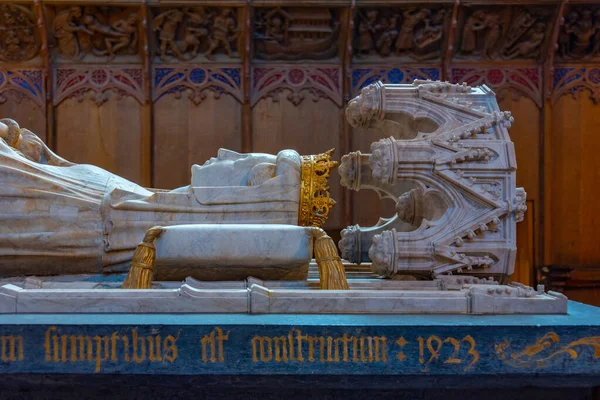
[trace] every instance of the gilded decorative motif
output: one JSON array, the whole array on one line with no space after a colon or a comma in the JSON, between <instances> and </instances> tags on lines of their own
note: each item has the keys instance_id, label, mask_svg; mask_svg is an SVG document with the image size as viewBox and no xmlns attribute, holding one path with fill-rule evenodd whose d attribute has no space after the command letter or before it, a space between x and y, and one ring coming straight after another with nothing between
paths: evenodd
<instances>
[{"instance_id":1,"label":"gilded decorative motif","mask_svg":"<svg viewBox=\"0 0 600 400\"><path fill-rule=\"evenodd\" d=\"M41 108L45 110L45 95L43 74L42 70L37 69L25 70L6 70L0 69L0 104L7 101L7 94L11 94L16 101L18 102L25 97L31 99Z\"/></svg>"},{"instance_id":2,"label":"gilded decorative motif","mask_svg":"<svg viewBox=\"0 0 600 400\"><path fill-rule=\"evenodd\" d=\"M597 34L600 30L600 7L592 5L587 6L572 6L565 14L559 33L558 40L557 55L559 59L564 61L575 60L585 60L597 57L600 51L600 35Z\"/></svg>"},{"instance_id":3,"label":"gilded decorative motif","mask_svg":"<svg viewBox=\"0 0 600 400\"><path fill-rule=\"evenodd\" d=\"M57 9L53 24L57 52L60 59L76 61L101 61L111 62L118 56L122 58L129 56L129 62L139 54L140 24L140 17L137 9L130 7L118 7L68 6Z\"/></svg>"},{"instance_id":4,"label":"gilded decorative motif","mask_svg":"<svg viewBox=\"0 0 600 400\"><path fill-rule=\"evenodd\" d=\"M265 97L272 97L275 101L279 101L279 96L283 91L287 91L287 98L295 105L301 104L305 97L305 92L309 93L315 102L322 98L328 98L341 107L342 103L342 77L341 68L336 66L306 67L293 65L295 66L259 67L253 68L251 79L251 102L253 106L261 99Z\"/></svg>"},{"instance_id":5,"label":"gilded decorative motif","mask_svg":"<svg viewBox=\"0 0 600 400\"><path fill-rule=\"evenodd\" d=\"M329 188L327 180L332 169L339 164L331 159L334 149L322 154L316 155L302 156L301 171L301 187L298 225L303 226L311 226L320 227L325 223L330 211L336 203L330 196L329 192Z\"/></svg>"},{"instance_id":6,"label":"gilded decorative motif","mask_svg":"<svg viewBox=\"0 0 600 400\"><path fill-rule=\"evenodd\" d=\"M228 7L213 8L201 7L184 7L180 8L159 9L155 10L152 22L152 30L156 43L156 55L162 61L171 61L175 60L186 61L196 60L200 54L205 59L212 60L218 56L224 55L230 58L239 58L238 49L238 42L241 36L241 29L238 25L237 18L237 9Z\"/></svg>"},{"instance_id":7,"label":"gilded decorative motif","mask_svg":"<svg viewBox=\"0 0 600 400\"><path fill-rule=\"evenodd\" d=\"M561 344L559 335L554 332L548 332L533 344L525 347L523 350L511 352L511 344L508 339L496 344L495 349L497 357L505 363L516 368L544 368L549 366L554 362L562 361L563 362L567 359L577 359L583 354L593 351L592 357L596 359L600 358L600 336L584 337L566 344Z\"/></svg>"},{"instance_id":8,"label":"gilded decorative motif","mask_svg":"<svg viewBox=\"0 0 600 400\"><path fill-rule=\"evenodd\" d=\"M208 92L212 92L215 97L217 98L224 94L232 95L238 102L243 102L243 96L241 82L241 68L237 67L209 68L195 67L154 67L153 72L153 79L154 85L153 100L157 101L164 96L168 94L174 94L176 98L180 98L184 91L188 91L190 100L199 105L206 97Z\"/></svg>"},{"instance_id":9,"label":"gilded decorative motif","mask_svg":"<svg viewBox=\"0 0 600 400\"><path fill-rule=\"evenodd\" d=\"M0 7L0 60L6 62L18 62L30 60L37 55L40 47L40 42L36 28L35 17L32 11L26 6L17 4L2 4Z\"/></svg>"},{"instance_id":10,"label":"gilded decorative motif","mask_svg":"<svg viewBox=\"0 0 600 400\"><path fill-rule=\"evenodd\" d=\"M531 99L540 107L542 107L542 88L541 67L507 68L468 68L459 67L452 68L450 74L452 82L459 83L465 82L469 85L474 86L485 84L491 88L501 97L504 90L511 90L514 97L525 95Z\"/></svg>"},{"instance_id":11,"label":"gilded decorative motif","mask_svg":"<svg viewBox=\"0 0 600 400\"><path fill-rule=\"evenodd\" d=\"M54 104L57 105L67 98L74 97L79 101L83 101L88 93L92 94L92 98L98 106L109 100L109 93L113 93L120 97L126 95L134 98L143 104L147 99L143 91L143 76L142 67L133 67L113 68L105 68L101 67L93 68L72 67L68 68L56 68L54 76Z\"/></svg>"},{"instance_id":12,"label":"gilded decorative motif","mask_svg":"<svg viewBox=\"0 0 600 400\"><path fill-rule=\"evenodd\" d=\"M552 9L545 7L485 7L467 10L463 16L461 38L457 49L459 58L495 60L530 59L540 60L545 39L550 36Z\"/></svg>"},{"instance_id":13,"label":"gilded decorative motif","mask_svg":"<svg viewBox=\"0 0 600 400\"><path fill-rule=\"evenodd\" d=\"M588 90L591 98L596 103L600 102L600 68L590 67L563 67L561 68L554 68L553 73L553 87L552 102L557 101L562 95L569 94L576 98L581 93Z\"/></svg>"},{"instance_id":14,"label":"gilded decorative motif","mask_svg":"<svg viewBox=\"0 0 600 400\"><path fill-rule=\"evenodd\" d=\"M420 61L439 59L445 38L445 32L449 21L450 9L445 7L413 8L387 8L359 9L356 16L355 23L354 51L356 60L366 59L371 60L375 59L380 60L388 58L395 59L399 57Z\"/></svg>"},{"instance_id":15,"label":"gilded decorative motif","mask_svg":"<svg viewBox=\"0 0 600 400\"><path fill-rule=\"evenodd\" d=\"M291 7L287 8L276 7L278 8L257 8L255 12L254 33L255 56L260 59L269 60L331 59L338 55L338 42L340 30L339 15L337 10L325 8Z\"/></svg>"}]
</instances>

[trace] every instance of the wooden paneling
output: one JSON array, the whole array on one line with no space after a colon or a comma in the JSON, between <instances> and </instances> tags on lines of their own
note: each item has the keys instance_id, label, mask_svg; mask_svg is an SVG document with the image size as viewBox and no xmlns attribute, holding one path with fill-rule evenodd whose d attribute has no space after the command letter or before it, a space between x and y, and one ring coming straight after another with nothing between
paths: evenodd
<instances>
[{"instance_id":1,"label":"wooden paneling","mask_svg":"<svg viewBox=\"0 0 600 400\"><path fill-rule=\"evenodd\" d=\"M598 152L600 145L600 138L597 133L600 129L600 114L597 107L584 91L577 99L570 96L563 96L552 106L550 159L547 164L546 173L550 175L548 192L550 206L548 212L551 216L551 225L547 226L546 233L549 237L549 259L546 264L577 265L600 265L600 253L598 249L597 234L600 224L600 163Z\"/></svg>"},{"instance_id":2,"label":"wooden paneling","mask_svg":"<svg viewBox=\"0 0 600 400\"><path fill-rule=\"evenodd\" d=\"M535 247L534 242L536 237L534 223L535 209L533 201L527 201L528 212L526 212L524 220L517 225L517 255L514 272L510 280L527 285L534 285L534 266L535 268L534 257Z\"/></svg>"},{"instance_id":3,"label":"wooden paneling","mask_svg":"<svg viewBox=\"0 0 600 400\"><path fill-rule=\"evenodd\" d=\"M141 105L133 98L127 96L117 99L112 99L97 107L90 98L80 102L73 98L67 99L56 108L57 153L68 160L77 163L88 163L98 166L142 185L148 185L149 181L144 166L144 143L143 132L146 125L145 119L146 107Z\"/></svg>"},{"instance_id":4,"label":"wooden paneling","mask_svg":"<svg viewBox=\"0 0 600 400\"><path fill-rule=\"evenodd\" d=\"M11 118L19 123L20 127L28 129L38 135L42 140L46 141L46 117L42 109L29 98L25 97L16 102L10 93L6 95L7 101L3 103L0 103L0 118Z\"/></svg>"},{"instance_id":5,"label":"wooden paneling","mask_svg":"<svg viewBox=\"0 0 600 400\"><path fill-rule=\"evenodd\" d=\"M525 220L517 225L517 257L513 279L525 284L533 284L533 268L538 263L539 235L539 224L541 207L537 206L540 202L540 110L533 100L523 96L515 97L512 92L505 91L500 94L498 101L499 108L504 111L510 111L514 117L515 121L509 132L515 147L517 162L516 183L517 187L524 187L527 194L527 202L528 210L525 215Z\"/></svg>"},{"instance_id":6,"label":"wooden paneling","mask_svg":"<svg viewBox=\"0 0 600 400\"><path fill-rule=\"evenodd\" d=\"M316 102L308 98L296 106L286 98L285 92L277 102L270 96L259 101L252 110L252 135L253 151L277 154L280 150L289 148L297 151L301 154L315 154L324 152L332 148L339 148L340 138L340 110L336 104L327 99L320 99ZM329 217L325 228L339 228L341 223L342 205L338 204L333 210ZM342 190L336 171L330 179L331 195L338 202ZM339 151L334 155L334 159L340 159Z\"/></svg>"},{"instance_id":7,"label":"wooden paneling","mask_svg":"<svg viewBox=\"0 0 600 400\"><path fill-rule=\"evenodd\" d=\"M190 184L191 165L196 164L202 164L212 157L216 157L219 148L225 148L241 152L241 105L233 96L225 95L216 100L210 92L207 97L197 106L185 96L178 98L172 95L162 97L154 106L154 130L153 165L154 185L159 188L169 189Z\"/></svg>"}]
</instances>

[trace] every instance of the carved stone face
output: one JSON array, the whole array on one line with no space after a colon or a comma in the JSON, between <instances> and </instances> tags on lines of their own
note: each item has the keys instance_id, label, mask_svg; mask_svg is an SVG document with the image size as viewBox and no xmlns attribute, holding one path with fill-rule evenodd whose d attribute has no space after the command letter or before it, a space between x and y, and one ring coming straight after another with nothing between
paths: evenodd
<instances>
[{"instance_id":1,"label":"carved stone face","mask_svg":"<svg viewBox=\"0 0 600 400\"><path fill-rule=\"evenodd\" d=\"M214 157L207 161L201 166L195 164L192 168L192 186L197 187L232 186L246 186L250 183L255 184L259 184L267 178L273 176L273 172L276 166L277 157L273 155L261 153L255 153L243 154L233 151L225 149L220 149L216 158ZM260 177L258 182L255 177ZM254 177L249 181L250 176Z\"/></svg>"}]
</instances>

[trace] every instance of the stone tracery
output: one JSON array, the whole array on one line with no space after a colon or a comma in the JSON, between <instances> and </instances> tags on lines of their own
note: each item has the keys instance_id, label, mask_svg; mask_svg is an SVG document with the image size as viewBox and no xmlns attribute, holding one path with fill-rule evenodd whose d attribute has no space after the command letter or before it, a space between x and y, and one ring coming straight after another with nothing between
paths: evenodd
<instances>
[{"instance_id":1,"label":"stone tracery","mask_svg":"<svg viewBox=\"0 0 600 400\"><path fill-rule=\"evenodd\" d=\"M413 85L382 85L378 83L365 88L351 103L347 115L351 125L378 129L387 119L399 124L411 124L410 120L393 116L411 114L422 108L428 109L435 124L428 129L418 130L409 137L383 139L371 145L371 155L352 153L343 157L339 171L342 185L354 190L373 189L396 201L396 215L371 228L352 226L343 231L339 246L343 257L355 262L371 262L373 272L390 277L400 274L413 274L430 277L466 271L470 274L492 276L505 280L513 273L515 252L515 224L524 218L526 194L523 189L514 187L514 173L516 166L513 146L507 131L513 120L510 113L499 111L492 92L486 88L427 81L415 81Z\"/></svg>"}]
</instances>

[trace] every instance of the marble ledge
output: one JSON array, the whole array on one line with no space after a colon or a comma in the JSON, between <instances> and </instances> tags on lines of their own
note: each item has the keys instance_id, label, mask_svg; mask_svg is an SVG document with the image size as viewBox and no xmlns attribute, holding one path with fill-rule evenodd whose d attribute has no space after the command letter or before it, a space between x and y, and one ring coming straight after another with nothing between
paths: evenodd
<instances>
[{"instance_id":1,"label":"marble ledge","mask_svg":"<svg viewBox=\"0 0 600 400\"><path fill-rule=\"evenodd\" d=\"M567 299L563 294L551 292L547 293L520 285L476 284L465 284L459 289L449 289L434 281L422 286L411 286L416 282L396 281L379 281L380 287L374 287L371 282L355 282L348 291L332 291L316 289L314 282L300 283L265 282L250 277L246 282L204 282L187 279L179 288L138 290L74 288L66 289L27 289L10 284L0 287L0 313L9 314L38 313L101 313L108 314L131 313L135 314L174 313L205 314L209 313L260 314L567 314ZM434 287L431 283L441 286Z\"/></svg>"}]
</instances>

